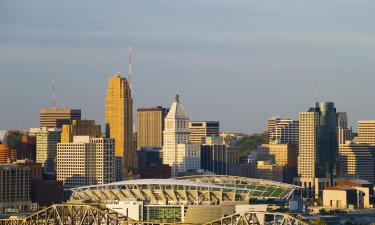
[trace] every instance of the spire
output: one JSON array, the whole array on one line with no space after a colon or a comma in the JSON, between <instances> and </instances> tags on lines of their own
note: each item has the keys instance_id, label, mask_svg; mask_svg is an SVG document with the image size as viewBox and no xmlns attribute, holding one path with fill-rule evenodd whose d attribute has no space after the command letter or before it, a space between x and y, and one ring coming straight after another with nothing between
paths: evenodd
<instances>
[{"instance_id":1,"label":"spire","mask_svg":"<svg viewBox=\"0 0 375 225\"><path fill-rule=\"evenodd\" d=\"M179 94L176 94L174 102L179 103L180 103L179 98Z\"/></svg>"}]
</instances>

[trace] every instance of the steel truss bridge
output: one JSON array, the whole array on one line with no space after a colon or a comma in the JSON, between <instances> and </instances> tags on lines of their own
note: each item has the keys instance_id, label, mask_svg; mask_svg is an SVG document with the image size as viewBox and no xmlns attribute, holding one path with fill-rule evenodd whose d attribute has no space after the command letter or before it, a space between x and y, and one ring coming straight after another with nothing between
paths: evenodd
<instances>
[{"instance_id":1,"label":"steel truss bridge","mask_svg":"<svg viewBox=\"0 0 375 225\"><path fill-rule=\"evenodd\" d=\"M181 225L184 223L170 223L151 221L135 221L127 217L101 205L73 204L57 204L49 207L27 217L23 218L18 218L0 219L0 225ZM299 218L283 213L259 212L244 212L232 215L204 224L205 225L309 225L313 223L303 218Z\"/></svg>"}]
</instances>

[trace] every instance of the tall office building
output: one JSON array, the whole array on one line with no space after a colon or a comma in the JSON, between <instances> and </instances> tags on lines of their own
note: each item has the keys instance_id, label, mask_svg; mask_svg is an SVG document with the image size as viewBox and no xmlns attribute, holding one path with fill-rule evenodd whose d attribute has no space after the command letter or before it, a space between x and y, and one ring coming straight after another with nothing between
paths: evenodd
<instances>
[{"instance_id":1,"label":"tall office building","mask_svg":"<svg viewBox=\"0 0 375 225\"><path fill-rule=\"evenodd\" d=\"M375 120L361 120L359 121L358 122L358 143L360 144L364 144L375 145Z\"/></svg>"},{"instance_id":2,"label":"tall office building","mask_svg":"<svg viewBox=\"0 0 375 225\"><path fill-rule=\"evenodd\" d=\"M63 181L65 188L69 188L90 185L110 183L115 181L115 144L114 139L108 138L93 138L89 136L73 136L73 143L58 143L57 160L57 181Z\"/></svg>"},{"instance_id":3,"label":"tall office building","mask_svg":"<svg viewBox=\"0 0 375 225\"><path fill-rule=\"evenodd\" d=\"M69 124L65 124L62 126L61 139L61 143L69 143L73 141L73 136L86 136L97 137L97 138L101 137L101 127L100 125L96 125L94 120L74 120Z\"/></svg>"},{"instance_id":4,"label":"tall office building","mask_svg":"<svg viewBox=\"0 0 375 225\"><path fill-rule=\"evenodd\" d=\"M115 139L115 154L118 159L122 159L123 172L126 174L137 169L137 151L132 147L133 135L133 100L131 91L128 80L122 77L118 74L115 75L109 78L108 86L106 96L105 116L106 130L106 134L107 136Z\"/></svg>"},{"instance_id":5,"label":"tall office building","mask_svg":"<svg viewBox=\"0 0 375 225\"><path fill-rule=\"evenodd\" d=\"M36 163L42 163L44 173L52 175L57 173L55 167L56 163L57 147L57 143L59 143L61 139L61 130L57 128L51 128L44 127L40 128L31 128L29 132L36 135Z\"/></svg>"},{"instance_id":6,"label":"tall office building","mask_svg":"<svg viewBox=\"0 0 375 225\"><path fill-rule=\"evenodd\" d=\"M223 138L218 136L210 136L206 138L205 137L205 141L201 146L201 154L200 152L201 160L201 169L212 172L219 175L227 175L228 173L228 169L227 164L228 166L227 146L223 143Z\"/></svg>"},{"instance_id":7,"label":"tall office building","mask_svg":"<svg viewBox=\"0 0 375 225\"><path fill-rule=\"evenodd\" d=\"M191 121L193 122L189 122L190 140L190 142L195 143L201 144L204 140L202 140L206 137L213 136L219 136L220 129L219 128L219 121Z\"/></svg>"},{"instance_id":8,"label":"tall office building","mask_svg":"<svg viewBox=\"0 0 375 225\"><path fill-rule=\"evenodd\" d=\"M164 121L169 109L159 106L152 108L140 108L137 110L138 118L137 146L138 150L146 147L152 147L161 148L163 145L163 139Z\"/></svg>"},{"instance_id":9,"label":"tall office building","mask_svg":"<svg viewBox=\"0 0 375 225\"><path fill-rule=\"evenodd\" d=\"M195 170L200 168L200 144L190 143L189 140L189 127L188 129L189 118L186 113L179 101L179 96L177 95L165 119L165 128L163 134L164 138L163 145L163 163L171 166L172 170L172 176L176 176L180 173L184 173L190 170Z\"/></svg>"},{"instance_id":10,"label":"tall office building","mask_svg":"<svg viewBox=\"0 0 375 225\"><path fill-rule=\"evenodd\" d=\"M333 183L333 179L337 172L338 143L336 120L336 110L333 102L317 102L315 107L309 109L309 112L301 112L299 115L299 145L298 168L298 173L299 179L295 179L295 183L299 184L303 187L308 187L311 194L313 193L317 196L320 192L323 186L317 183L323 182L328 185ZM319 191L315 189L319 187Z\"/></svg>"},{"instance_id":11,"label":"tall office building","mask_svg":"<svg viewBox=\"0 0 375 225\"><path fill-rule=\"evenodd\" d=\"M339 157L338 159L340 171L340 176L352 177L361 179L366 180L374 184L374 175L375 177L374 168L374 159L373 152L375 152L375 147L373 146L362 144L358 144L348 141L347 143L339 145Z\"/></svg>"},{"instance_id":12,"label":"tall office building","mask_svg":"<svg viewBox=\"0 0 375 225\"><path fill-rule=\"evenodd\" d=\"M79 109L54 108L53 108L48 108L44 109L40 109L40 127L57 128L61 128L63 124L70 124L72 120L80 120L81 118L81 110Z\"/></svg>"},{"instance_id":13,"label":"tall office building","mask_svg":"<svg viewBox=\"0 0 375 225\"><path fill-rule=\"evenodd\" d=\"M270 143L285 144L293 144L297 146L298 146L299 140L299 121L294 120L286 118L273 117L268 120L268 142Z\"/></svg>"},{"instance_id":14,"label":"tall office building","mask_svg":"<svg viewBox=\"0 0 375 225\"><path fill-rule=\"evenodd\" d=\"M347 113L345 112L338 112L336 116L337 123L336 121L337 126L338 144L344 144L348 141L351 141L352 137L352 129L348 125Z\"/></svg>"},{"instance_id":15,"label":"tall office building","mask_svg":"<svg viewBox=\"0 0 375 225\"><path fill-rule=\"evenodd\" d=\"M16 165L4 164L0 166L0 215L10 209L15 210L18 212L28 211L31 204L30 193L30 169L25 167L20 167Z\"/></svg>"}]
</instances>

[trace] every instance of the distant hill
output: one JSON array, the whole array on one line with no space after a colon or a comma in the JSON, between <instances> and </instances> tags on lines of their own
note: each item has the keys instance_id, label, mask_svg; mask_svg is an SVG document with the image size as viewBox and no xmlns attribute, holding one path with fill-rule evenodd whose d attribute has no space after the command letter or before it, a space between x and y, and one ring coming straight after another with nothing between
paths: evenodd
<instances>
[{"instance_id":1,"label":"distant hill","mask_svg":"<svg viewBox=\"0 0 375 225\"><path fill-rule=\"evenodd\" d=\"M240 156L243 157L247 157L251 151L255 151L258 145L269 143L268 142L268 137L267 132L261 132L263 133L258 133L252 134L243 138L236 143L236 145L240 147Z\"/></svg>"}]
</instances>

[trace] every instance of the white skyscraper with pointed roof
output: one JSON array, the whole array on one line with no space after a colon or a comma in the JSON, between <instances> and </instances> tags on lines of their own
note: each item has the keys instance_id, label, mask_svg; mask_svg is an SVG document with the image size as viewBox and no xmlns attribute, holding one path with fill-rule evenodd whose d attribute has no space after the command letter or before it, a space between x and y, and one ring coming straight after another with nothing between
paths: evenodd
<instances>
[{"instance_id":1,"label":"white skyscraper with pointed roof","mask_svg":"<svg viewBox=\"0 0 375 225\"><path fill-rule=\"evenodd\" d=\"M200 145L191 143L189 143L189 118L186 113L179 101L179 97L180 96L176 95L175 100L170 108L170 110L165 119L165 126L163 134L164 138L163 145L163 163L172 166L172 177L176 176L180 173L185 173L186 171L200 169Z\"/></svg>"}]
</instances>

